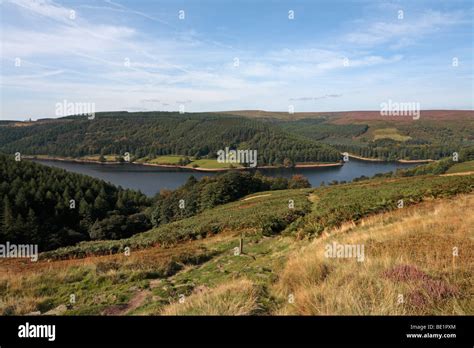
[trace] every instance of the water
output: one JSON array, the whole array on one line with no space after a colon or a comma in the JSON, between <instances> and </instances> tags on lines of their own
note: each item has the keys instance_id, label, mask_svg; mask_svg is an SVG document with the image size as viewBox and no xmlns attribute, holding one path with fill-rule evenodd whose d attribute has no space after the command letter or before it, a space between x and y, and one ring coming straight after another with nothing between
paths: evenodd
<instances>
[{"instance_id":1,"label":"water","mask_svg":"<svg viewBox=\"0 0 474 348\"><path fill-rule=\"evenodd\" d=\"M66 162L43 160L34 160L37 162L50 166L62 168L68 171L87 175L104 180L113 184L127 188L139 190L149 196L153 196L163 189L174 189L184 184L189 177L193 175L198 179L202 177L217 174L210 172L206 173L182 169L153 167L136 164L104 164ZM371 162L352 159L341 167L298 168L292 169L271 169L261 170L262 173L268 176L281 176L289 178L295 174L301 174L307 177L313 187L320 186L323 180L326 184L334 180L341 181L350 181L355 178L363 175L370 177L377 173L384 173L398 169L412 166L415 164L411 164L392 162Z\"/></svg>"}]
</instances>

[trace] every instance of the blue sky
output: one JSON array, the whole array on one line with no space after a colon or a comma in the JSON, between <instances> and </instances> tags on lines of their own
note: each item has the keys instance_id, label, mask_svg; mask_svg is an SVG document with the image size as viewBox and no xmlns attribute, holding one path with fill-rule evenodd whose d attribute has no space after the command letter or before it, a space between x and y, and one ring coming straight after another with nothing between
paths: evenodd
<instances>
[{"instance_id":1,"label":"blue sky","mask_svg":"<svg viewBox=\"0 0 474 348\"><path fill-rule=\"evenodd\" d=\"M207 111L257 109L287 111L291 104L295 111L379 110L380 104L387 101L420 103L421 109L473 109L473 64L474 11L472 1L309 1L283 1L233 0L193 1L111 0L99 1L1 0L1 119L18 119L55 117L56 104L65 101L94 103L96 111L117 110L141 111L160 110L173 111L184 105L186 111ZM289 11L293 11L295 18L289 19ZM184 10L184 20L178 17Z\"/></svg>"}]
</instances>

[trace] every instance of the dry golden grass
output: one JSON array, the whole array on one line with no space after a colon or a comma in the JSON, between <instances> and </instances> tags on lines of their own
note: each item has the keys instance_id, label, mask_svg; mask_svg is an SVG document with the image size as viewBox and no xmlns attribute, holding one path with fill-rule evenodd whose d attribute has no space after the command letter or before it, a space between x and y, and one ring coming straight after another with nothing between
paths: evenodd
<instances>
[{"instance_id":1,"label":"dry golden grass","mask_svg":"<svg viewBox=\"0 0 474 348\"><path fill-rule=\"evenodd\" d=\"M159 313L162 315L250 315L254 313L259 309L258 302L258 288L250 280L244 279L239 279L224 283L212 289L199 293L195 293L184 299L183 303L174 303L167 306Z\"/></svg>"},{"instance_id":2,"label":"dry golden grass","mask_svg":"<svg viewBox=\"0 0 474 348\"><path fill-rule=\"evenodd\" d=\"M66 271L74 266L86 266L95 265L101 262L119 262L125 264L142 264L142 265L162 263L168 262L171 257L187 253L196 253L214 243L231 240L235 233L224 232L202 240L197 240L180 243L172 248L166 248L154 247L131 251L129 256L125 256L121 253L101 256L91 256L84 258L60 260L48 261L50 260L43 260L36 262L32 262L28 259L1 259L0 262L0 281L8 279L12 280L32 273L36 274L48 271L61 272L62 270Z\"/></svg>"},{"instance_id":3,"label":"dry golden grass","mask_svg":"<svg viewBox=\"0 0 474 348\"><path fill-rule=\"evenodd\" d=\"M212 288L197 286L184 302L168 304L169 299L177 299L178 292L161 293L161 289L150 289L164 298L164 302L141 313L168 315L236 315L271 314L320 315L330 314L355 315L453 314L457 315L474 314L473 285L474 255L474 193L443 200L435 200L363 219L358 225L349 222L311 242L304 240L291 243L292 247L271 252L272 258L282 261L271 270L278 274L278 281L264 283L252 278L253 282L232 272L226 277L210 268L200 274L204 278L220 275L219 281L208 285ZM66 301L71 292L77 293L82 308L121 305L128 302L127 312L137 300L148 281L133 276L167 269L173 259L184 260L183 255L200 255L214 249L218 243L226 243L234 238L236 231L229 231L203 240L184 243L168 249L156 247L132 252L130 256L120 254L50 262L42 261L34 263L24 260L0 260L0 313L23 314L38 310L38 305L50 299ZM333 242L344 244L362 244L365 248L365 261L360 263L356 259L328 258L324 257L325 245ZM453 247L459 249L459 256L453 258ZM318 196L310 196L312 201L318 205ZM294 301L289 304L288 295L293 295ZM275 297L280 305L273 307ZM155 275L160 279L171 278ZM301 245L306 245L292 254ZM404 303L399 303L401 295ZM120 295L128 296L121 300Z\"/></svg>"},{"instance_id":4,"label":"dry golden grass","mask_svg":"<svg viewBox=\"0 0 474 348\"><path fill-rule=\"evenodd\" d=\"M314 241L291 257L279 276L279 280L274 286L274 292L284 301L284 305L274 312L278 314L312 315L362 315L445 314L462 315L474 313L473 286L474 254L474 208L474 193L441 201L433 201L364 219L360 225L347 224L339 230ZM325 258L325 244L334 242L345 244L362 244L365 248L365 261L359 262L353 258ZM459 256L453 258L453 248L458 248ZM292 294L293 304L286 300Z\"/></svg>"},{"instance_id":5,"label":"dry golden grass","mask_svg":"<svg viewBox=\"0 0 474 348\"><path fill-rule=\"evenodd\" d=\"M35 262L25 259L0 259L0 313L25 314L36 311L38 304L54 296L54 294L42 294L42 288L46 288L50 285L67 284L73 281L78 282L89 273L96 275L94 280L103 276L109 278L120 278L120 272L130 274L144 272L171 272L175 264L175 260L179 262L188 256L192 257L206 254L208 246L214 243L227 241L232 239L232 233L223 233L203 240L186 242L171 248L163 248L155 247L136 251L132 250L129 256L122 254L117 254L102 256L96 256L79 259L58 260L50 262L46 260Z\"/></svg>"}]
</instances>

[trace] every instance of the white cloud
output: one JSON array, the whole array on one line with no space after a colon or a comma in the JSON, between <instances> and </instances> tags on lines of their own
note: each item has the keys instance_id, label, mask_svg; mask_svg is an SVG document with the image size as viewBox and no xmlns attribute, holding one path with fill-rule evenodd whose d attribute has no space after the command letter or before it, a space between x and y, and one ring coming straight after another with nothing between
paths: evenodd
<instances>
[{"instance_id":1,"label":"white cloud","mask_svg":"<svg viewBox=\"0 0 474 348\"><path fill-rule=\"evenodd\" d=\"M97 17L90 23L79 13L74 21L69 20L70 9L45 0L41 1L11 0L24 13L33 14L36 22L4 25L2 57L2 68L8 66L2 80L2 88L15 96L2 103L2 112L19 116L25 113L51 116L58 98L80 101L91 97L99 110L162 108L176 110L178 101L192 100L186 111L219 110L233 108L261 108L286 110L289 98L296 96L324 96L308 98L318 101L318 106L338 109L341 102L354 106L369 105L374 94L386 93L396 95L398 87L404 93L408 90L403 87L407 82L398 80L400 69L375 69L402 61L405 56L372 50L372 46L387 43L394 45L406 45L431 32L462 21L461 14L427 12L416 21L366 23L364 28L349 35L332 37L330 46L312 42L291 44L285 49L267 49L263 47L239 52L211 39L200 39L197 31L189 28L182 30L163 30L164 34L150 35L143 31L127 26L130 22L101 22ZM109 1L107 5L116 12L139 15L143 21L158 19ZM21 57L24 62L21 69L12 68L14 57ZM365 94L355 94L350 85L363 86ZM240 57L240 67L233 67L233 57ZM124 66L124 58L130 58L130 66ZM416 92L420 81L411 83ZM422 62L415 62L417 67L426 62L424 57ZM343 66L346 56L350 65ZM345 96L339 99L334 91ZM156 104L145 100L159 100ZM160 28L170 28L159 23ZM106 20L113 18L107 13ZM423 84L428 83L432 73Z\"/></svg>"},{"instance_id":2,"label":"white cloud","mask_svg":"<svg viewBox=\"0 0 474 348\"><path fill-rule=\"evenodd\" d=\"M393 47L399 47L405 44L409 44L413 42L417 39L421 39L425 35L435 32L441 28L453 25L460 24L465 22L464 15L460 12L449 12L443 13L436 11L427 11L420 16L413 19L398 19L394 22L376 22L368 25L363 29L358 30L345 36L345 40L353 44L368 46L372 46L390 42L396 46Z\"/></svg>"},{"instance_id":3,"label":"white cloud","mask_svg":"<svg viewBox=\"0 0 474 348\"><path fill-rule=\"evenodd\" d=\"M72 8L68 8L54 4L52 1L46 0L8 0L6 1L27 10L32 13L38 15L56 20L65 23L69 24L71 21L71 14Z\"/></svg>"},{"instance_id":4,"label":"white cloud","mask_svg":"<svg viewBox=\"0 0 474 348\"><path fill-rule=\"evenodd\" d=\"M274 51L253 60L241 62L240 67L234 70L244 76L275 78L280 80L297 79L304 77L317 76L335 70L340 70L354 68L369 67L378 65L395 63L403 59L403 55L395 55L388 57L355 53L351 55L341 51L336 51L312 49L286 49L279 51ZM344 64L347 57L348 67Z\"/></svg>"},{"instance_id":5,"label":"white cloud","mask_svg":"<svg viewBox=\"0 0 474 348\"><path fill-rule=\"evenodd\" d=\"M2 55L8 57L37 57L43 55L57 56L60 55L68 55L72 52L99 53L105 50L121 50L120 40L131 38L135 32L132 29L124 27L118 27L103 25L90 25L85 29L73 27L62 27L53 31L45 32L41 32L30 30L15 29L10 27L4 28L3 39L3 50Z\"/></svg>"}]
</instances>

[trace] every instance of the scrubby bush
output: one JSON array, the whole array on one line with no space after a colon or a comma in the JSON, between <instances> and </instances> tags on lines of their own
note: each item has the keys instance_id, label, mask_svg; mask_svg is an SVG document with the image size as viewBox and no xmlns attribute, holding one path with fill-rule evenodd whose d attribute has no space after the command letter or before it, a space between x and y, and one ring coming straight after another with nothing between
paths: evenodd
<instances>
[{"instance_id":1,"label":"scrubby bush","mask_svg":"<svg viewBox=\"0 0 474 348\"><path fill-rule=\"evenodd\" d=\"M290 188L306 188L311 186L309 182L303 175L294 175L290 180L282 177L273 178L264 176L258 172L254 173L250 172L235 171L232 171L211 177L205 177L198 182L192 175L188 180L185 185L174 191L166 190L161 191L155 198L155 203L151 211L151 220L154 226L157 226L192 216L207 209L223 204L234 201L249 194L262 191L273 190L282 190Z\"/></svg>"},{"instance_id":2,"label":"scrubby bush","mask_svg":"<svg viewBox=\"0 0 474 348\"><path fill-rule=\"evenodd\" d=\"M96 221L91 228L89 233L91 240L117 239L126 238L134 234L148 230L152 226L149 220L144 213L138 213L129 216L119 215L113 215L100 221Z\"/></svg>"}]
</instances>

